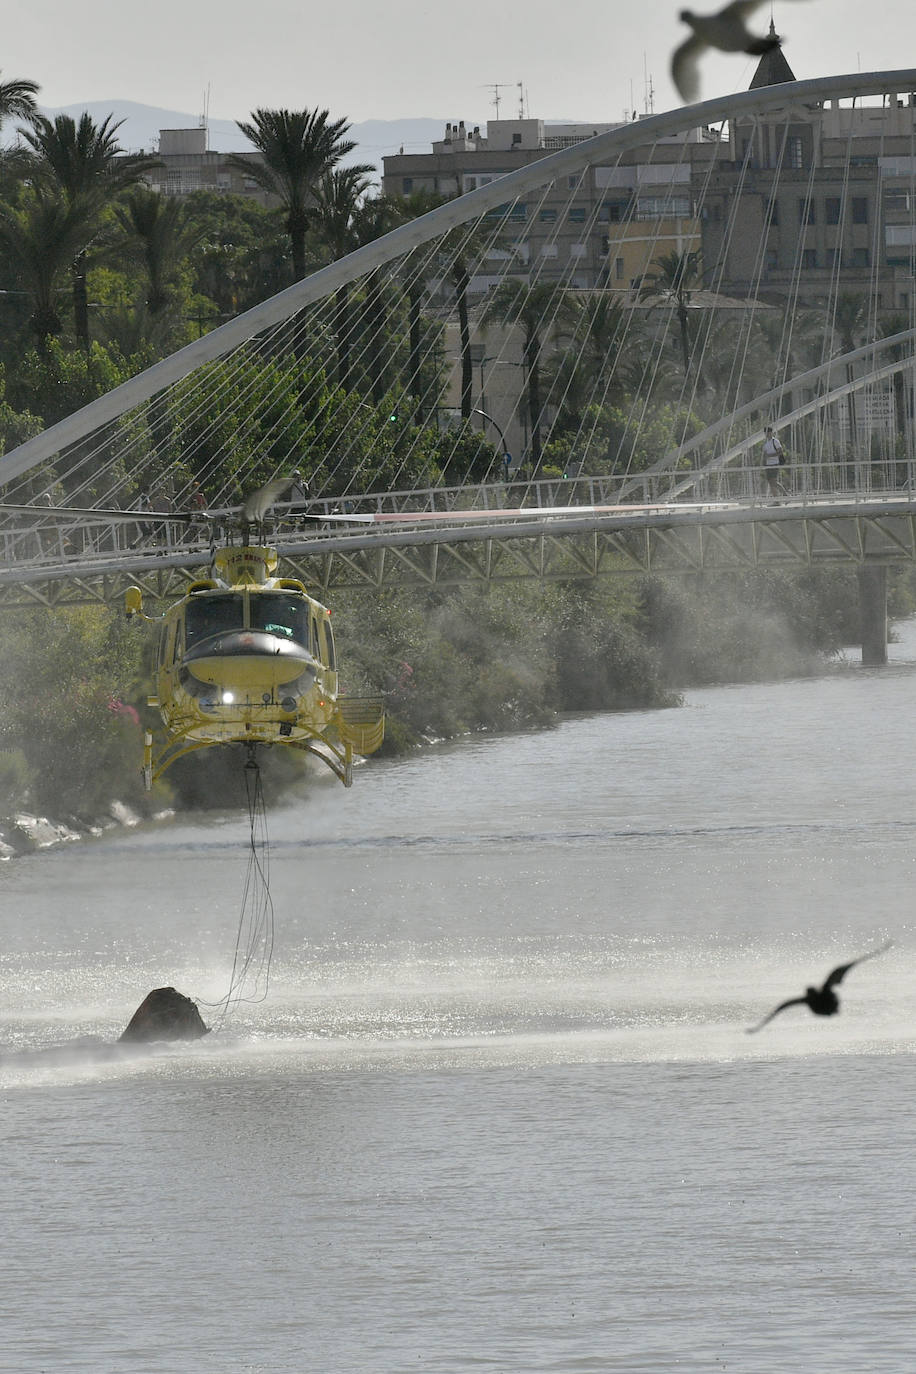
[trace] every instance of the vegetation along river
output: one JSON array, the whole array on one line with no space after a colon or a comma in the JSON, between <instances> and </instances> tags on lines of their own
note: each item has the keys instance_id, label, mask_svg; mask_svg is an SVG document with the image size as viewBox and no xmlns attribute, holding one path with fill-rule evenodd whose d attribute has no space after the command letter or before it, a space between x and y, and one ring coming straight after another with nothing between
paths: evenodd
<instances>
[{"instance_id":1,"label":"vegetation along river","mask_svg":"<svg viewBox=\"0 0 916 1374\"><path fill-rule=\"evenodd\" d=\"M275 939L267 998L237 1007L208 1037L194 1044L112 1048L133 1009L150 988L169 983L206 1004L223 996L230 976L248 836L243 806L215 820L136 829L7 864L0 871L1 1370L17 1371L328 1371L553 1371L908 1370L916 1342L913 1300L914 970L916 623L905 624L883 671L847 663L809 680L689 691L682 709L582 716L527 736L484 736L359 770L352 790L316 785L305 802L269 806ZM793 1006L752 1037L744 1029L828 970L891 939L895 945L845 978L840 1015L827 1020Z\"/></svg>"}]
</instances>

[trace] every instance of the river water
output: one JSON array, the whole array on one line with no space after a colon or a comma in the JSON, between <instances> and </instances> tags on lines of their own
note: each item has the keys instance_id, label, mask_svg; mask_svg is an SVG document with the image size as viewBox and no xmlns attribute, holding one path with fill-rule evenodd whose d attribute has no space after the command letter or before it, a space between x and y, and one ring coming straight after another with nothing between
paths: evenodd
<instances>
[{"instance_id":1,"label":"river water","mask_svg":"<svg viewBox=\"0 0 916 1374\"><path fill-rule=\"evenodd\" d=\"M267 999L237 1007L208 1038L190 1045L112 1047L145 992L164 983L213 1003L227 990L245 870L247 820L240 808L206 824L168 823L67 847L2 866L0 962L0 1370L136 1374L311 1371L321 1374L638 1371L911 1371L916 1360L914 1169L916 779L913 763L916 625L905 625L884 671L848 664L817 679L691 692L681 710L584 716L531 736L481 737L359 770L350 792L329 779L300 804L269 807L275 940ZM744 1031L783 999L889 939L894 947L848 974L839 1016L826 1020L794 1006L752 1037Z\"/></svg>"}]
</instances>

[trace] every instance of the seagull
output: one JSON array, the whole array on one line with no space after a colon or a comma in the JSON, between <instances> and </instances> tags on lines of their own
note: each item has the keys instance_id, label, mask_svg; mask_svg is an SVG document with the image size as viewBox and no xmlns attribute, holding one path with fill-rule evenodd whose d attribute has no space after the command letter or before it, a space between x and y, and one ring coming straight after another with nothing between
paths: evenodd
<instances>
[{"instance_id":1,"label":"seagull","mask_svg":"<svg viewBox=\"0 0 916 1374\"><path fill-rule=\"evenodd\" d=\"M881 947L834 969L828 976L821 988L807 987L805 995L782 1002L757 1025L747 1029L747 1033L757 1032L780 1012L795 1005L807 1005L815 1015L828 1016L836 1014L840 1006L834 987L841 983L847 972L857 964L884 952L891 947L891 941Z\"/></svg>"},{"instance_id":2,"label":"seagull","mask_svg":"<svg viewBox=\"0 0 916 1374\"><path fill-rule=\"evenodd\" d=\"M248 495L241 508L241 515L244 522L257 523L262 522L271 506L283 496L294 484L298 479L294 476L273 479Z\"/></svg>"},{"instance_id":3,"label":"seagull","mask_svg":"<svg viewBox=\"0 0 916 1374\"><path fill-rule=\"evenodd\" d=\"M765 0L733 0L717 13L708 15L699 15L687 9L680 11L679 18L693 30L691 36L674 51L671 69L673 81L685 104L693 103L698 99L700 86L698 64L706 49L717 49L724 52L742 52L759 57L781 45L781 38L776 35L771 22L770 35L756 38L746 27L746 20Z\"/></svg>"}]
</instances>

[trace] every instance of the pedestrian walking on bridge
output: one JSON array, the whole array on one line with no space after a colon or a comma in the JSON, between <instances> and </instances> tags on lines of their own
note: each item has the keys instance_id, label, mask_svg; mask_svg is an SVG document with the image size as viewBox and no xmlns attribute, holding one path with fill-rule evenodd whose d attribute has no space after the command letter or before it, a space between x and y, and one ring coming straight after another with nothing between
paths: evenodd
<instances>
[{"instance_id":1,"label":"pedestrian walking on bridge","mask_svg":"<svg viewBox=\"0 0 916 1374\"><path fill-rule=\"evenodd\" d=\"M765 493L776 499L782 489L779 480L779 470L786 462L785 452L779 439L775 434L772 427L768 426L765 431L763 451L765 486Z\"/></svg>"}]
</instances>

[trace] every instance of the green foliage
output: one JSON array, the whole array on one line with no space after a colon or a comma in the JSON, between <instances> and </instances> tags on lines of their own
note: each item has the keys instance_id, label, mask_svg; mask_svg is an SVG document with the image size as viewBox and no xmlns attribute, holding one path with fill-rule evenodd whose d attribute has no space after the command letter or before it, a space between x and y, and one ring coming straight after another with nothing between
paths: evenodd
<instances>
[{"instance_id":1,"label":"green foliage","mask_svg":"<svg viewBox=\"0 0 916 1374\"><path fill-rule=\"evenodd\" d=\"M822 668L824 661L858 638L858 592L854 570L811 570L800 573L752 572L743 575L703 573L691 579L645 579L642 584L644 630L659 656L666 681L684 686L731 681L749 681L809 674Z\"/></svg>"},{"instance_id":2,"label":"green foliage","mask_svg":"<svg viewBox=\"0 0 916 1374\"><path fill-rule=\"evenodd\" d=\"M43 427L40 417L29 412L18 412L7 402L5 396L6 388L5 369L0 362L0 453L5 453L40 432Z\"/></svg>"},{"instance_id":3,"label":"green foliage","mask_svg":"<svg viewBox=\"0 0 916 1374\"><path fill-rule=\"evenodd\" d=\"M7 816L21 806L27 793L30 774L28 762L24 753L19 747L0 748L0 815Z\"/></svg>"},{"instance_id":4,"label":"green foliage","mask_svg":"<svg viewBox=\"0 0 916 1374\"><path fill-rule=\"evenodd\" d=\"M9 390L12 404L40 416L48 427L126 380L147 363L145 358L125 359L118 350L93 342L88 354L80 350L69 350L58 339L51 339L44 351L32 348L25 353L15 374L9 376Z\"/></svg>"},{"instance_id":5,"label":"green foliage","mask_svg":"<svg viewBox=\"0 0 916 1374\"><path fill-rule=\"evenodd\" d=\"M4 654L0 663L0 746L14 762L14 771L6 774L17 787L28 781L23 802L54 816L92 814L116 797L141 805L143 796L139 768L142 752L141 725L121 705L137 695L143 641L123 621L101 607L65 611L39 611L8 618L4 624Z\"/></svg>"},{"instance_id":6,"label":"green foliage","mask_svg":"<svg viewBox=\"0 0 916 1374\"><path fill-rule=\"evenodd\" d=\"M703 428L699 418L683 408L667 403L656 404L650 414L635 418L632 408L592 404L582 414L578 428L555 437L544 449L544 462L565 472L571 462L582 461L582 475L603 475L642 471L661 458L674 446L683 442Z\"/></svg>"},{"instance_id":7,"label":"green foliage","mask_svg":"<svg viewBox=\"0 0 916 1374\"><path fill-rule=\"evenodd\" d=\"M188 222L198 230L196 242L188 257L195 293L210 303L214 323L246 310L288 285L291 270L288 244L278 212L266 209L248 197L199 190L186 198Z\"/></svg>"},{"instance_id":8,"label":"green foliage","mask_svg":"<svg viewBox=\"0 0 916 1374\"><path fill-rule=\"evenodd\" d=\"M747 681L814 672L842 646L856 640L858 604L855 572L819 570L802 574L703 575L694 580L653 578L548 583L531 582L429 591L355 592L334 600L334 620L344 687L350 695L384 694L388 711L385 753L400 753L428 740L482 730L516 730L548 726L563 712L658 708L677 704L679 687L728 681ZM0 662L0 810L29 806L59 818L93 815L117 796L143 809L140 770L143 723L158 727L157 715L142 704L149 686L149 638L102 607L11 616L4 621L4 655ZM242 750L229 747L202 751L179 761L168 775L166 794L183 807L239 805ZM301 758L287 750L264 751L265 780L273 796L308 776ZM913 605L913 578L900 578L892 586L892 602L907 610Z\"/></svg>"},{"instance_id":9,"label":"green foliage","mask_svg":"<svg viewBox=\"0 0 916 1374\"><path fill-rule=\"evenodd\" d=\"M486 589L465 588L428 596L399 593L354 599L334 613L348 690L356 694L383 692L390 714L389 748L431 737L448 737L475 730L528 728L553 721L559 711L669 705L675 700L663 683L653 650L641 641L635 621L639 605L627 582L601 584L520 584Z\"/></svg>"}]
</instances>

